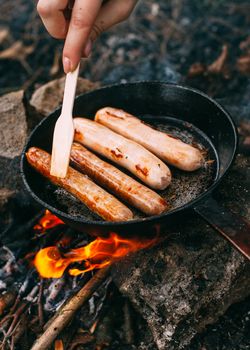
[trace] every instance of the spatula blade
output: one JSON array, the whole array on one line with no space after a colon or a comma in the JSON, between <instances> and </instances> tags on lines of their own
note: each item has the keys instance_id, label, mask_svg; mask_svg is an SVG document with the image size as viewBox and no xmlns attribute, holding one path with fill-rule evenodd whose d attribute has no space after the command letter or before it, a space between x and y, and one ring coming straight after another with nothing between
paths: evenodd
<instances>
[{"instance_id":1,"label":"spatula blade","mask_svg":"<svg viewBox=\"0 0 250 350\"><path fill-rule=\"evenodd\" d=\"M74 136L74 131L73 120L68 118L63 118L59 117L55 126L53 138L52 156L50 174L58 177L65 178L67 174L69 164L70 154Z\"/></svg>"},{"instance_id":2,"label":"spatula blade","mask_svg":"<svg viewBox=\"0 0 250 350\"><path fill-rule=\"evenodd\" d=\"M66 76L64 94L61 114L56 123L54 131L52 153L50 173L53 176L64 178L66 177L69 163L70 153L74 135L74 128L72 116L73 107L78 75L79 73L80 62L77 67L74 71L67 74Z\"/></svg>"}]
</instances>

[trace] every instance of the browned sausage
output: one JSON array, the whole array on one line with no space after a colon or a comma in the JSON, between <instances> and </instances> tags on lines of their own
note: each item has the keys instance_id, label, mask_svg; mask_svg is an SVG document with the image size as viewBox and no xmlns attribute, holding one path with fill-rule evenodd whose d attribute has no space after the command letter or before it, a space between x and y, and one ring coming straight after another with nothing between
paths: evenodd
<instances>
[{"instance_id":1,"label":"browned sausage","mask_svg":"<svg viewBox=\"0 0 250 350\"><path fill-rule=\"evenodd\" d=\"M171 174L169 169L163 162L150 152L140 145L130 140L91 120L83 118L74 118L75 132L74 140L79 142L85 146L111 160L128 170L141 179L145 183L152 188L157 189L165 189L170 184L171 178Z\"/></svg>"},{"instance_id":2,"label":"browned sausage","mask_svg":"<svg viewBox=\"0 0 250 350\"><path fill-rule=\"evenodd\" d=\"M97 122L126 137L140 144L164 161L185 171L193 171L199 168L203 165L204 161L202 154L198 149L179 140L163 132L156 130L142 122L141 120L122 110L109 107L98 110L94 118Z\"/></svg>"},{"instance_id":3,"label":"browned sausage","mask_svg":"<svg viewBox=\"0 0 250 350\"><path fill-rule=\"evenodd\" d=\"M141 211L148 215L158 215L168 208L167 202L158 194L122 172L112 165L104 161L98 157L81 145L73 142L70 159L72 164L78 169L87 175L102 186L106 188L116 195Z\"/></svg>"},{"instance_id":4,"label":"browned sausage","mask_svg":"<svg viewBox=\"0 0 250 350\"><path fill-rule=\"evenodd\" d=\"M81 201L91 210L107 221L126 221L133 218L132 212L123 204L112 195L107 192L90 180L87 176L80 173L70 167L69 168L66 178L61 178L50 175L50 168L51 156L45 151L35 147L31 147L26 154L26 156L28 161L31 166L40 173L47 178L54 184L63 188Z\"/></svg>"}]
</instances>

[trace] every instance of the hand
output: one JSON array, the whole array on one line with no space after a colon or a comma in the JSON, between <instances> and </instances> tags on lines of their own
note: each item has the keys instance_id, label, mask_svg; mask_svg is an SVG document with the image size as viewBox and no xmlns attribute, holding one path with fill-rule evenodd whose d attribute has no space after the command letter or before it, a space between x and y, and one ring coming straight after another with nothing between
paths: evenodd
<instances>
[{"instance_id":1,"label":"hand","mask_svg":"<svg viewBox=\"0 0 250 350\"><path fill-rule=\"evenodd\" d=\"M37 10L47 30L54 37L60 39L65 39L63 54L63 63L65 74L74 70L79 62L81 57L88 57L91 51L93 43L101 33L114 25L128 18L138 0L110 0L106 1L98 0L77 0L69 2L68 0L39 0L37 6ZM70 17L69 14L69 7L73 7L70 10Z\"/></svg>"}]
</instances>

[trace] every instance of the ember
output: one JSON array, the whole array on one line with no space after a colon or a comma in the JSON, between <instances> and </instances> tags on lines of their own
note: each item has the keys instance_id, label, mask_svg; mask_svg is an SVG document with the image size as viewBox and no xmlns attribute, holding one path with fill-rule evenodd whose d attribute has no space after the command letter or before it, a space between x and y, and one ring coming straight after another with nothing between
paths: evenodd
<instances>
[{"instance_id":1,"label":"ember","mask_svg":"<svg viewBox=\"0 0 250 350\"><path fill-rule=\"evenodd\" d=\"M134 238L130 239L125 239L120 237L112 232L108 238L98 238L86 246L74 249L62 255L57 246L53 246L47 247L39 251L35 257L34 264L42 278L60 278L66 269L71 263L78 262L84 262L84 269L73 268L69 269L69 274L75 276L95 269L99 269L111 264L113 260L121 258L132 252L145 248L150 247L158 241L158 238L148 239L138 239Z\"/></svg>"},{"instance_id":2,"label":"ember","mask_svg":"<svg viewBox=\"0 0 250 350\"><path fill-rule=\"evenodd\" d=\"M48 210L47 211L46 209L45 214L39 221L39 223L34 226L34 230L40 233L44 233L46 230L54 227L61 224L64 224L64 222L54 215Z\"/></svg>"}]
</instances>

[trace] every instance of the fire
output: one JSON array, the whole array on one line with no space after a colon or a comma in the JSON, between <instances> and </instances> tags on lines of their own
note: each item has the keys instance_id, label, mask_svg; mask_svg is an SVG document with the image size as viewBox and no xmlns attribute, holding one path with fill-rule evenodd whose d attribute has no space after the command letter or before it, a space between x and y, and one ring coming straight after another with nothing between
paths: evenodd
<instances>
[{"instance_id":1,"label":"fire","mask_svg":"<svg viewBox=\"0 0 250 350\"><path fill-rule=\"evenodd\" d=\"M120 237L115 233L111 233L108 238L101 238L99 237L89 244L83 247L77 248L63 254L60 251L57 246L52 246L44 248L37 253L34 260L34 264L42 278L60 278L69 265L76 262L79 263L79 262L83 263L83 269L73 268L69 269L69 274L75 276L95 269L104 267L111 264L114 260L119 259L125 256L129 253L131 253L141 249L147 248L153 245L158 241L157 237L152 239L140 238L141 239L135 238L127 239Z\"/></svg>"},{"instance_id":2,"label":"fire","mask_svg":"<svg viewBox=\"0 0 250 350\"><path fill-rule=\"evenodd\" d=\"M61 224L64 224L64 222L54 215L48 210L46 210L45 213L45 215L40 219L38 224L34 226L34 230L38 231L40 233L44 233L46 230L54 227Z\"/></svg>"}]
</instances>

